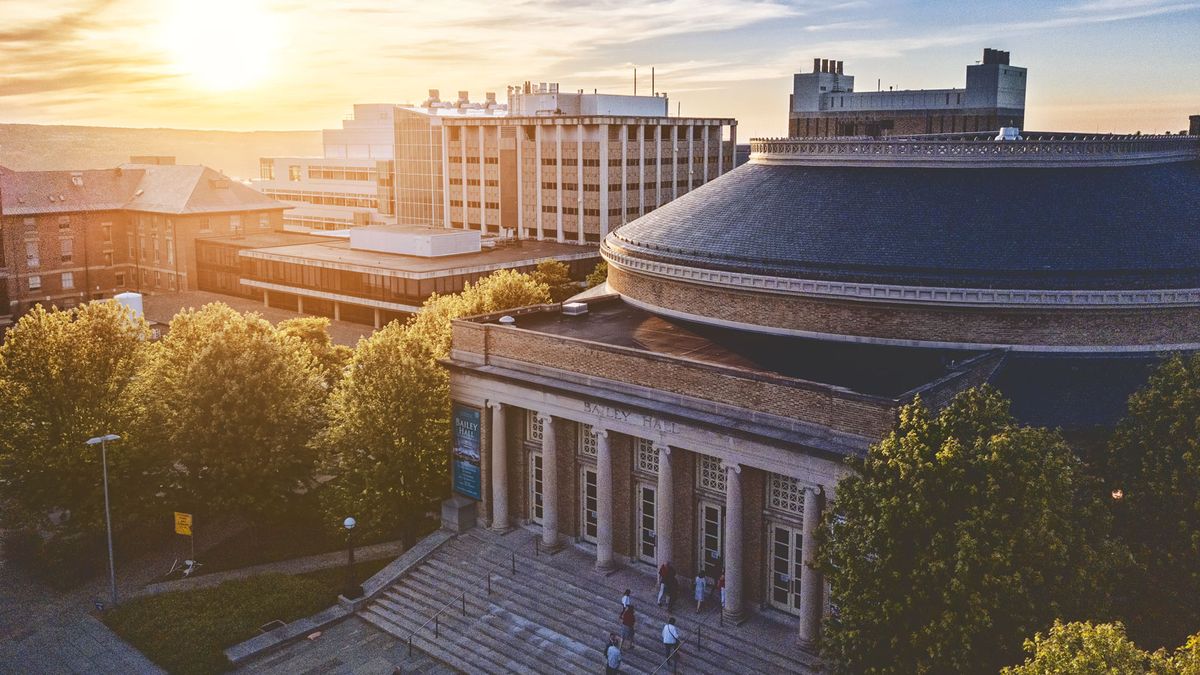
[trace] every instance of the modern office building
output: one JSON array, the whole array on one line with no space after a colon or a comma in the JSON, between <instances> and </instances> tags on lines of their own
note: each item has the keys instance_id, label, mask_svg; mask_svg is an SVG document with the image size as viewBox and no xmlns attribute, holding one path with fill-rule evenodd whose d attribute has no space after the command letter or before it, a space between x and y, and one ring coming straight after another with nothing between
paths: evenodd
<instances>
[{"instance_id":1,"label":"modern office building","mask_svg":"<svg viewBox=\"0 0 1200 675\"><path fill-rule=\"evenodd\" d=\"M527 83L509 89L505 104L489 92L484 102L471 102L465 91L454 102L442 102L436 89L420 106L355 105L355 119L346 121L342 130L327 130L325 158L262 159L262 179L256 184L264 193L297 206L285 220L290 229L341 229L350 225L379 224L423 225L470 230L507 237L596 244L610 231L731 170L735 167L736 120L670 116L667 96L629 96L560 91L556 83Z\"/></svg>"},{"instance_id":2,"label":"modern office building","mask_svg":"<svg viewBox=\"0 0 1200 675\"><path fill-rule=\"evenodd\" d=\"M861 86L856 90L854 77L843 73L843 62L826 59L814 59L812 73L795 73L789 107L789 136L794 137L884 137L897 135L995 131L1002 127L1023 128L1027 69L1010 65L1010 54L1004 50L984 49L982 62L967 66L965 88L918 90L865 90Z\"/></svg>"},{"instance_id":3,"label":"modern office building","mask_svg":"<svg viewBox=\"0 0 1200 675\"><path fill-rule=\"evenodd\" d=\"M138 157L142 161L110 169L75 171L13 171L0 168L0 320L10 320L38 303L63 307L129 290L151 293L196 289L195 242L203 237L279 229L285 206L207 167L176 165L170 157Z\"/></svg>"},{"instance_id":4,"label":"modern office building","mask_svg":"<svg viewBox=\"0 0 1200 675\"><path fill-rule=\"evenodd\" d=\"M726 627L762 611L791 624L802 648L814 646L829 606L826 580L810 564L823 509L847 471L846 457L860 456L894 426L899 408L917 397L936 410L968 387L990 382L1010 398L1019 420L1076 434L1113 425L1163 352L1200 350L1200 137L1002 133L991 132L929 138L755 140L749 164L607 235L600 250L609 267L607 294L571 304L534 307L456 321L449 361L455 417L481 422L481 437L455 441L480 453L457 453L454 509L476 499L481 523L499 530L522 526L538 534L544 549L570 545L593 554L598 569L672 562L682 577L726 575Z\"/></svg>"},{"instance_id":5,"label":"modern office building","mask_svg":"<svg viewBox=\"0 0 1200 675\"><path fill-rule=\"evenodd\" d=\"M430 295L460 292L464 285L499 270L532 271L542 260L555 259L567 264L576 279L593 270L599 259L598 251L550 241L521 241L482 237L478 231L457 231L425 226L371 225L318 235L287 232L276 232L199 240L196 249L200 289L259 300L267 306L375 326L415 313Z\"/></svg>"}]
</instances>

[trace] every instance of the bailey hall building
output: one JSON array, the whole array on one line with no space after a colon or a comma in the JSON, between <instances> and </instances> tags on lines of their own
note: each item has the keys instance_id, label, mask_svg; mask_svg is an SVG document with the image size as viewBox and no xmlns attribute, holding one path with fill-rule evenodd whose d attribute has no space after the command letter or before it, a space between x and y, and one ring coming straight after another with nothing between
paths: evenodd
<instances>
[{"instance_id":1,"label":"bailey hall building","mask_svg":"<svg viewBox=\"0 0 1200 675\"><path fill-rule=\"evenodd\" d=\"M479 525L498 531L535 531L545 550L568 546L588 552L601 570L672 563L681 578L726 576L726 626L763 614L792 625L800 649L814 645L829 607L827 582L810 565L823 509L833 500L848 457L861 456L896 424L898 409L918 397L936 410L964 389L990 382L1011 399L1018 419L1081 434L1113 424L1163 352L1200 349L1200 137L1032 134L1004 131L879 139L803 138L752 141L751 161L606 235L600 251L610 270L606 287L564 304L532 307L456 321L449 361L456 428L454 491L476 509Z\"/></svg>"}]
</instances>

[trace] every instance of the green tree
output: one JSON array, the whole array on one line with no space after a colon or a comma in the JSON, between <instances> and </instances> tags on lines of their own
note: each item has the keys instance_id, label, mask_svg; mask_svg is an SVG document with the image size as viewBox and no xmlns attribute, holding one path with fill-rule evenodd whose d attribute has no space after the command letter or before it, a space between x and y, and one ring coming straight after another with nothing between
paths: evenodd
<instances>
[{"instance_id":1,"label":"green tree","mask_svg":"<svg viewBox=\"0 0 1200 675\"><path fill-rule=\"evenodd\" d=\"M179 313L172 319L168 334L152 348L145 370L133 388L146 407L134 441L160 455L169 468L163 482L174 503L202 513L243 512L258 513L282 511L312 478L315 457L310 442L323 423L321 404L325 397L325 375L308 347L298 338L280 331L256 314L241 314L223 304L217 303Z\"/></svg>"},{"instance_id":2,"label":"green tree","mask_svg":"<svg viewBox=\"0 0 1200 675\"><path fill-rule=\"evenodd\" d=\"M109 433L123 434L136 411L125 391L142 362L149 334L148 324L114 301L88 303L76 309L57 311L36 306L9 329L0 348L0 475L0 492L10 500L6 515L11 526L70 532L97 531L103 521L102 473L99 449L84 445L89 438ZM109 452L110 482L124 486L123 499L140 492L130 482L137 481L144 471L143 459L124 443ZM127 521L132 511L114 508L114 518ZM50 514L60 514L63 527L51 527Z\"/></svg>"},{"instance_id":3,"label":"green tree","mask_svg":"<svg viewBox=\"0 0 1200 675\"><path fill-rule=\"evenodd\" d=\"M898 427L860 459L851 463L856 472L839 483L835 500L827 516L818 558L832 585L832 598L839 612L827 622L822 648L828 664L837 672L908 673L992 672L1019 657L1022 639L1059 617L1092 616L1103 610L1109 568L1116 550L1105 535L1109 519L1098 498L1099 488L1057 432L1017 425L1009 412L1008 402L992 389L985 387L961 393L935 417L918 401L901 409Z\"/></svg>"},{"instance_id":4,"label":"green tree","mask_svg":"<svg viewBox=\"0 0 1200 675\"><path fill-rule=\"evenodd\" d=\"M323 509L332 528L349 514L358 519L364 532L410 535L413 522L447 493L449 482L450 407L448 374L438 361L449 355L451 323L456 318L549 302L549 288L528 275L502 270L467 286L461 294L430 297L420 312L406 323L393 322L358 344L344 380L334 389L327 406L329 425L321 440L323 472L336 477L322 491Z\"/></svg>"},{"instance_id":5,"label":"green tree","mask_svg":"<svg viewBox=\"0 0 1200 675\"><path fill-rule=\"evenodd\" d=\"M608 270L607 261L601 260L587 276L585 279L585 283L588 288L594 287L604 283L607 279Z\"/></svg>"},{"instance_id":6,"label":"green tree","mask_svg":"<svg viewBox=\"0 0 1200 675\"><path fill-rule=\"evenodd\" d=\"M324 374L327 386L331 389L340 380L353 352L352 348L334 343L328 331L330 320L323 317L298 317L281 321L277 326L277 330L282 334L296 337L309 349Z\"/></svg>"},{"instance_id":7,"label":"green tree","mask_svg":"<svg viewBox=\"0 0 1200 675\"><path fill-rule=\"evenodd\" d=\"M1086 622L1063 623L1057 620L1047 634L1038 633L1023 643L1029 656L1022 665L1004 668L1001 675L1118 675L1183 673L1181 660L1178 666L1161 650L1151 653L1144 651L1126 637L1124 626L1120 623L1094 625Z\"/></svg>"},{"instance_id":8,"label":"green tree","mask_svg":"<svg viewBox=\"0 0 1200 675\"><path fill-rule=\"evenodd\" d=\"M570 268L560 261L551 259L540 261L531 275L535 281L547 285L552 302L561 302L578 293L580 289L577 283L570 278Z\"/></svg>"},{"instance_id":9,"label":"green tree","mask_svg":"<svg viewBox=\"0 0 1200 675\"><path fill-rule=\"evenodd\" d=\"M1115 532L1129 546L1135 561L1134 569L1121 586L1120 613L1136 643L1149 647L1177 644L1200 625L1200 433L1200 356L1175 357L1163 363L1144 388L1130 397L1128 417L1120 423L1107 449L1104 473L1111 489L1121 491L1122 498L1114 502Z\"/></svg>"}]
</instances>

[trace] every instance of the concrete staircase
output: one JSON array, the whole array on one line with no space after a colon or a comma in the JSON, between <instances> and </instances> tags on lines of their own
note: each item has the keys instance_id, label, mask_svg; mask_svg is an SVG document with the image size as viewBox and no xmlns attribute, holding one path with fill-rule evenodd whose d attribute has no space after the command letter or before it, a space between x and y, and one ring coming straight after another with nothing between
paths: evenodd
<instances>
[{"instance_id":1,"label":"concrete staircase","mask_svg":"<svg viewBox=\"0 0 1200 675\"><path fill-rule=\"evenodd\" d=\"M533 533L519 530L503 537L477 528L453 539L363 609L358 616L403 641L419 627L413 646L464 673L536 673L599 672L603 667L602 649L609 633L619 633L620 594L625 586L635 589L637 649L623 651L625 673L652 673L664 661L661 632L667 613L655 605L649 588L654 580L627 570L608 578L591 570L592 557L570 548L554 556L534 556ZM818 660L795 647L793 630L757 616L739 626L718 627L714 607L699 615L684 597L677 601L677 621L684 639L679 673L802 673L819 671ZM439 615L440 637L435 639L433 624L420 627L449 602L451 606ZM493 570L491 595L486 595L486 571ZM703 622L700 648L696 643L697 623ZM466 589L465 610L457 598ZM511 557L516 553L516 574L511 571Z\"/></svg>"}]
</instances>

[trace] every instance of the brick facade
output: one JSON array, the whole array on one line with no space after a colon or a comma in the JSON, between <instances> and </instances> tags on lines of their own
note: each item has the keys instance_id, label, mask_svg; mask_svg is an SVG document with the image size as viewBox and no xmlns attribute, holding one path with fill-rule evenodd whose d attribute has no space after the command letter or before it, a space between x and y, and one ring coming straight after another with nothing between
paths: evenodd
<instances>
[{"instance_id":1,"label":"brick facade","mask_svg":"<svg viewBox=\"0 0 1200 675\"><path fill-rule=\"evenodd\" d=\"M749 292L711 286L702 286L642 275L610 264L608 278L610 288L640 302L671 311L723 321L819 334L871 338L901 343L911 341L967 345L1008 345L1033 347L1078 346L1107 347L1176 345L1200 343L1200 307L1145 307L1125 309L1093 309L1066 307L1043 309L949 307L864 301L841 301L802 296Z\"/></svg>"}]
</instances>

